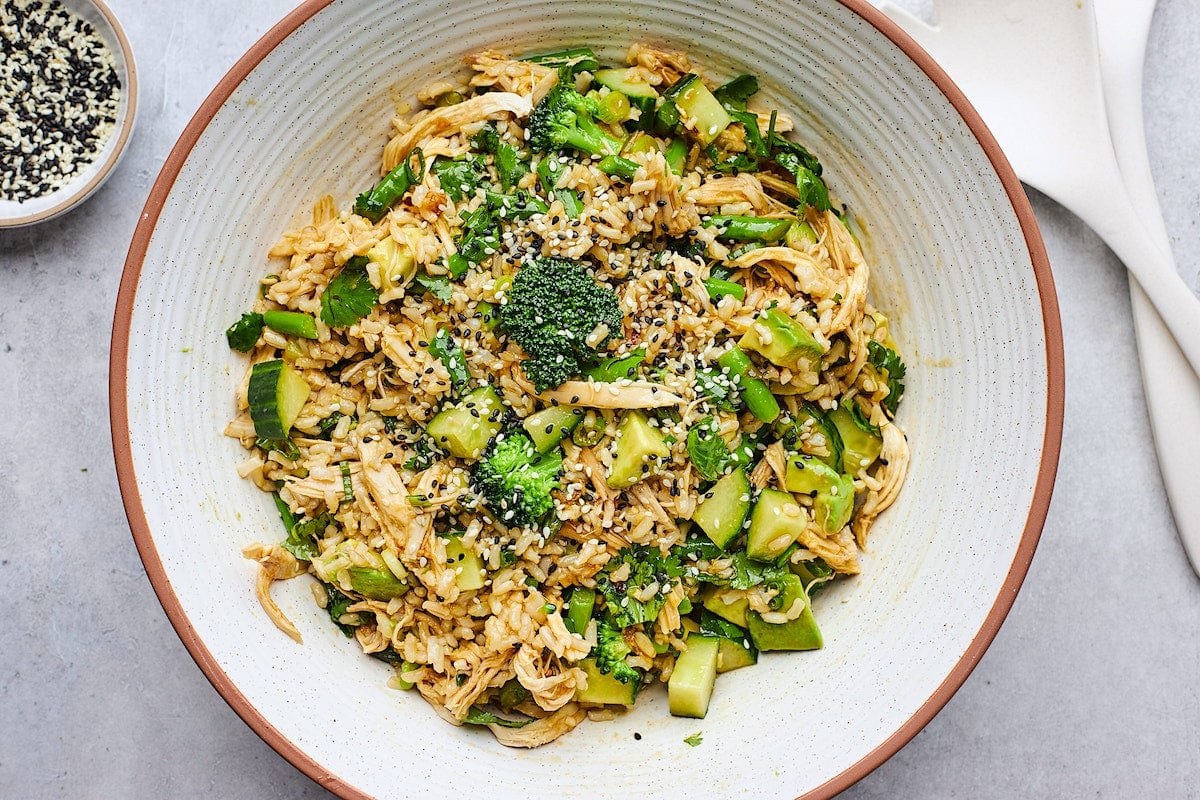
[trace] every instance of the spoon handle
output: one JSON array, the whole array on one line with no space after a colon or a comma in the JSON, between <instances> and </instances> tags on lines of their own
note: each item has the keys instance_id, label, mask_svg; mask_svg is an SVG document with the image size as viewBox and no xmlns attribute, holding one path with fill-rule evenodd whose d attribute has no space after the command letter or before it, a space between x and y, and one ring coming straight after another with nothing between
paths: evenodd
<instances>
[{"instance_id":1,"label":"spoon handle","mask_svg":"<svg viewBox=\"0 0 1200 800\"><path fill-rule=\"evenodd\" d=\"M1162 477L1183 547L1194 570L1200 575L1200 446L1200 378L1189 370L1185 359L1141 288L1131 281L1130 292L1146 400ZM1169 252L1170 242L1155 189L1146 145L1142 97L1144 60L1156 0L1098 0L1095 4L1100 47L1103 84L1110 130L1118 163L1128 192L1152 236Z\"/></svg>"},{"instance_id":2,"label":"spoon handle","mask_svg":"<svg viewBox=\"0 0 1200 800\"><path fill-rule=\"evenodd\" d=\"M1111 148L1111 140L1104 130L1104 148L1093 148L1097 158L1092 161L1090 174L1060 191L1058 199L1092 228L1124 263L1154 305L1194 372L1200 375L1200 301L1178 273L1170 250L1148 229L1143 213L1131 199Z\"/></svg>"}]
</instances>

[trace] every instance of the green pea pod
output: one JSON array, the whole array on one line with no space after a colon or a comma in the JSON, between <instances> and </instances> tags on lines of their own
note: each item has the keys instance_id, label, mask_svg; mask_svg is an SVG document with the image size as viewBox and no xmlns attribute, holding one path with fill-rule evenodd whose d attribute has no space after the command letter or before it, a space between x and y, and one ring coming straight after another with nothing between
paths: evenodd
<instances>
[{"instance_id":1,"label":"green pea pod","mask_svg":"<svg viewBox=\"0 0 1200 800\"><path fill-rule=\"evenodd\" d=\"M373 189L359 195L355 202L354 211L374 223L379 221L391 206L398 202L409 189L424 179L426 165L423 151L417 147L399 164ZM414 153L417 159L418 168L414 171L412 163Z\"/></svg>"},{"instance_id":2,"label":"green pea pod","mask_svg":"<svg viewBox=\"0 0 1200 800\"><path fill-rule=\"evenodd\" d=\"M784 238L795 221L791 218L779 219L734 215L718 215L710 218L704 223L705 227L714 227L719 228L718 238L740 242L760 242L764 243L777 242Z\"/></svg>"},{"instance_id":3,"label":"green pea pod","mask_svg":"<svg viewBox=\"0 0 1200 800\"><path fill-rule=\"evenodd\" d=\"M764 422L773 422L779 415L782 409L765 382L751 374L752 364L747 354L735 346L717 359L719 365L728 369L731 376L737 377L743 400L747 408L756 417Z\"/></svg>"}]
</instances>

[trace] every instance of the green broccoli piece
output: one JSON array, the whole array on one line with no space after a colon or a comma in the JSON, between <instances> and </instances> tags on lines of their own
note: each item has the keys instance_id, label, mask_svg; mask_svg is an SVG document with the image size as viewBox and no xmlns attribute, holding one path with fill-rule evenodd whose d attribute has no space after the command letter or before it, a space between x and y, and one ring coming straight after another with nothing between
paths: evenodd
<instances>
[{"instance_id":1,"label":"green broccoli piece","mask_svg":"<svg viewBox=\"0 0 1200 800\"><path fill-rule=\"evenodd\" d=\"M621 630L602 620L597 623L597 640L591 654L595 659L598 670L603 674L611 674L617 680L623 683L642 680L640 673L626 662L626 657L632 653L632 648L625 639Z\"/></svg>"},{"instance_id":2,"label":"green broccoli piece","mask_svg":"<svg viewBox=\"0 0 1200 800\"><path fill-rule=\"evenodd\" d=\"M597 121L599 106L596 101L577 92L573 87L560 83L547 93L531 113L527 127L529 148L536 152L547 153L569 147L591 156L616 155L620 150L623 142L605 131Z\"/></svg>"},{"instance_id":3,"label":"green broccoli piece","mask_svg":"<svg viewBox=\"0 0 1200 800\"><path fill-rule=\"evenodd\" d=\"M561 487L559 479L562 469L562 453L557 449L539 457L531 439L522 431L513 431L498 437L474 468L473 481L476 490L489 508L505 524L511 526L532 526L544 519L553 509L553 492Z\"/></svg>"},{"instance_id":4,"label":"green broccoli piece","mask_svg":"<svg viewBox=\"0 0 1200 800\"><path fill-rule=\"evenodd\" d=\"M621 338L622 315L616 293L594 280L582 263L558 258L537 258L517 272L498 311L502 327L529 355L522 365L539 393L555 387L569 379L580 375L599 358L605 344L614 338Z\"/></svg>"},{"instance_id":5,"label":"green broccoli piece","mask_svg":"<svg viewBox=\"0 0 1200 800\"><path fill-rule=\"evenodd\" d=\"M664 556L657 547L636 545L623 549L608 562L596 578L597 591L604 597L609 621L619 629L655 620L666 601L666 597L680 581L683 574L682 551L676 547ZM624 580L613 580L612 575L624 565L628 565L629 571ZM639 599L650 584L657 584L657 591L645 601Z\"/></svg>"}]
</instances>

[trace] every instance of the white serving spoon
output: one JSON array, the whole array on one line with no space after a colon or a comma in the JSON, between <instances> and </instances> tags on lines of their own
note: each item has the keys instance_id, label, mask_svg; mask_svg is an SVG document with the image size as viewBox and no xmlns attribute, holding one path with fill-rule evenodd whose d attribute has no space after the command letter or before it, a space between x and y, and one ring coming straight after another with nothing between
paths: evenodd
<instances>
[{"instance_id":1,"label":"white serving spoon","mask_svg":"<svg viewBox=\"0 0 1200 800\"><path fill-rule=\"evenodd\" d=\"M1194 568L1200 575L1200 377L1190 371L1184 357L1141 288L1131 280L1130 291L1146 397L1162 475L1182 542ZM1149 233L1169 252L1170 242L1154 186L1145 139L1142 98L1144 58L1156 0L1095 0L1101 67L1110 131L1126 187Z\"/></svg>"},{"instance_id":2,"label":"white serving spoon","mask_svg":"<svg viewBox=\"0 0 1200 800\"><path fill-rule=\"evenodd\" d=\"M1091 0L937 0L938 25L930 26L888 1L880 6L932 55L976 106L1022 180L1071 210L1098 233L1135 276L1141 288L1131 281L1147 395L1162 470L1179 532L1194 569L1200 574L1200 489L1183 484L1200 480L1200 381L1196 378L1200 340L1196 327L1200 302L1176 272L1145 156L1141 109L1141 67L1154 0L1102 0L1106 10L1105 44L1119 42L1105 76L1113 75L1116 108L1108 110L1101 80L1096 22ZM1123 161L1118 166L1109 119L1116 118ZM1162 318L1149 307L1152 300Z\"/></svg>"}]
</instances>

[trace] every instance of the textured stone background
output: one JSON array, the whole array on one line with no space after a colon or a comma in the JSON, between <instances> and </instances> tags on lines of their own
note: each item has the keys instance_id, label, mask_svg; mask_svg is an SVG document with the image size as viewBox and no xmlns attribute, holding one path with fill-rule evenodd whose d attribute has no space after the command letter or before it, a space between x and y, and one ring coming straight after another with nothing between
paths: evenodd
<instances>
[{"instance_id":1,"label":"textured stone background","mask_svg":"<svg viewBox=\"0 0 1200 800\"><path fill-rule=\"evenodd\" d=\"M110 0L133 42L142 81L140 119L126 161L96 196L61 222L0 235L0 505L0 579L5 604L0 629L0 796L15 798L314 798L330 796L262 743L213 690L177 639L151 589L125 523L112 461L107 412L108 343L116 292L126 249L147 193L172 144L200 102L240 54L292 7L291 0L172 2ZM1034 204L1054 268L1065 327L1068 387L1063 453L1056 492L1037 556L1011 614L976 671L933 722L895 757L843 796L851 798L1200 798L1200 583L1185 561L1165 500L1150 440L1123 267L1097 238L1065 210L1034 193ZM1200 29L1195 0L1160 0L1146 76L1148 132L1155 174L1179 265L1192 287L1200 287L1200 173L1200 107L1195 102L1195 65L1200 59Z\"/></svg>"}]
</instances>

